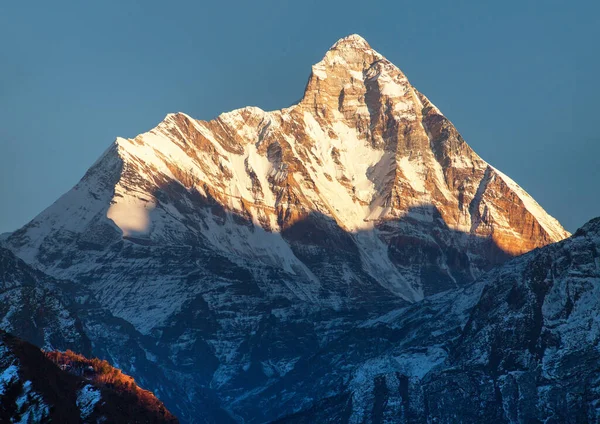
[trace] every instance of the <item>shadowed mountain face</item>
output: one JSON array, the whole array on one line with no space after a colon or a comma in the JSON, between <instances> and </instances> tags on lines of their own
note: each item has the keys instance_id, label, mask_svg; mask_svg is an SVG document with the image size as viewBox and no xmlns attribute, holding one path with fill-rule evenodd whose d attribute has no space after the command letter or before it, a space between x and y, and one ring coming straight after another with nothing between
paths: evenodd
<instances>
[{"instance_id":1,"label":"shadowed mountain face","mask_svg":"<svg viewBox=\"0 0 600 424\"><path fill-rule=\"evenodd\" d=\"M424 423L485 422L502 423L533 422L588 423L600 421L600 348L600 217L589 222L571 238L524 255L494 269L469 286L444 293L363 323L296 365L295 369L268 390L244 401L256 408L249 415L256 416L264 405L277 402L291 413L277 422L288 423L333 422L338 423L358 422L379 423L389 422ZM293 397L285 398L285 392L294 393Z\"/></svg>"},{"instance_id":2,"label":"shadowed mountain face","mask_svg":"<svg viewBox=\"0 0 600 424\"><path fill-rule=\"evenodd\" d=\"M199 121L181 113L169 115L155 129L129 140L118 138L75 187L23 228L10 235L4 244L20 258L56 279L73 280L78 288L87 290L103 313L124 321L153 364L169 379L162 391L191 379L199 388L168 407L184 420L194 422L197 401L215 395L234 418L249 415L244 399L253 391L265 390L295 369L295 365L361 322L444 290L464 286L507 258L565 238L569 234L513 181L478 157L439 110L410 84L403 73L355 34L338 41L314 67L301 102L289 108L270 112L251 107L224 114L211 121ZM99 357L97 334L84 330L92 352ZM120 352L120 344L108 342L107 352Z\"/></svg>"},{"instance_id":3,"label":"shadowed mountain face","mask_svg":"<svg viewBox=\"0 0 600 424\"><path fill-rule=\"evenodd\" d=\"M179 372L164 347L139 333L131 324L114 316L97 302L94 295L85 285L52 278L26 264L7 249L0 248L0 321L2 329L29 341L48 351L72 349L88 357L99 357L120 368L129 375L133 376L139 385L152 391L163 401L178 406L178 415L196 417L198 422L231 422L229 415L219 408L219 400L206 385L205 380L192 373ZM197 352L203 361L201 369L212 369L210 358ZM195 400L183 404L178 401L189 397Z\"/></svg>"},{"instance_id":4,"label":"shadowed mountain face","mask_svg":"<svg viewBox=\"0 0 600 424\"><path fill-rule=\"evenodd\" d=\"M0 422L47 423L95 423L100 422L123 423L178 423L177 419L167 411L160 401L150 393L139 388L130 377L113 368L105 362L94 360L88 360L79 355L54 352L44 353L34 346L0 330ZM59 357L62 368L59 368Z\"/></svg>"}]
</instances>

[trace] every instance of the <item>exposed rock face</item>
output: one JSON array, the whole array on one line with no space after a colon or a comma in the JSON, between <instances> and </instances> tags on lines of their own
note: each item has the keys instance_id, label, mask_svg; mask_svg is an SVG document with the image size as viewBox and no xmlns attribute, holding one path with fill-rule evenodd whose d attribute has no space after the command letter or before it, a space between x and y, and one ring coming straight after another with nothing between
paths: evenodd
<instances>
[{"instance_id":1,"label":"exposed rock face","mask_svg":"<svg viewBox=\"0 0 600 424\"><path fill-rule=\"evenodd\" d=\"M600 359L600 234L600 217L587 224L569 239L521 256L491 271L469 286L433 297L367 322L331 343L316 355L297 365L294 370L267 392L246 401L260 410L263 403L280 402L291 411L302 410L282 418L279 422L362 422L371 423L394 422L419 423L489 422L500 423L541 422L582 423L600 421L600 380L597 375ZM295 395L288 399L281 399L282 387Z\"/></svg>"},{"instance_id":2,"label":"exposed rock face","mask_svg":"<svg viewBox=\"0 0 600 424\"><path fill-rule=\"evenodd\" d=\"M121 373L104 362L88 360L79 355L72 355L85 362L86 367L77 373L75 366L65 365L61 368L47 357L57 358L66 356L60 353L44 353L34 346L0 330L0 421L4 423L12 422L33 423L96 423L100 422L123 423L167 423L176 424L177 420L154 395L137 387L132 378ZM96 367L99 363L103 368Z\"/></svg>"},{"instance_id":3,"label":"exposed rock face","mask_svg":"<svg viewBox=\"0 0 600 424\"><path fill-rule=\"evenodd\" d=\"M295 364L362 320L450 288L462 287L507 258L565 238L569 234L514 182L478 157L439 110L412 86L400 70L375 51L360 36L352 35L337 42L313 69L302 100L291 108L270 112L251 107L223 114L211 121L199 121L181 113L169 115L155 129L129 140L119 138L73 189L4 242L16 255L56 278L71 279L90 290L101 306L153 341L147 349L158 363L218 392L224 406L234 414L245 415L239 406L245 392L267 387L294 368ZM198 392L171 408L184 420L193 420L193 413L183 410L197 400Z\"/></svg>"}]
</instances>

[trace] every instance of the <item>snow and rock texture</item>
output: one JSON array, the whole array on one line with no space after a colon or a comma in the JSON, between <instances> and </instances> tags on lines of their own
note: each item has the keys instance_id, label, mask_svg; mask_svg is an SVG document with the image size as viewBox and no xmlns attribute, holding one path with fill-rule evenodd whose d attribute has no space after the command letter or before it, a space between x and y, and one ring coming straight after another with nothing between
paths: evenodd
<instances>
[{"instance_id":1,"label":"snow and rock texture","mask_svg":"<svg viewBox=\"0 0 600 424\"><path fill-rule=\"evenodd\" d=\"M116 374L113 368L103 363L102 373L96 370L78 375L71 370L61 369L45 354L36 347L0 330L0 423L100 423L104 422L117 423L166 423L177 424L177 420L152 394L138 388L130 377L119 374L122 379L127 378L128 386L116 384L111 380L109 384L100 377ZM53 357L59 357L64 354L56 352Z\"/></svg>"},{"instance_id":2,"label":"snow and rock texture","mask_svg":"<svg viewBox=\"0 0 600 424\"><path fill-rule=\"evenodd\" d=\"M96 301L92 292L82 285L50 277L26 264L7 249L0 248L0 328L33 343L47 351L72 349L89 357L96 356L107 360L134 377L141 386L151 389L164 401L174 404L191 395L195 400L179 406L178 412L184 417L198 417L213 422L227 422L231 420L228 414L219 409L216 397L202 382L185 373L178 372L164 347L144 337L129 323L112 315ZM83 390L77 398L86 412L95 393Z\"/></svg>"},{"instance_id":3,"label":"snow and rock texture","mask_svg":"<svg viewBox=\"0 0 600 424\"><path fill-rule=\"evenodd\" d=\"M217 393L222 405L237 417L239 406L252 390L261 390L294 369L297 363L359 322L447 289L464 286L508 258L565 238L569 234L514 182L478 157L439 110L411 85L403 73L355 34L338 41L312 70L302 101L288 108L268 113L252 106L226 113L211 121L198 121L182 113L168 115L155 129L131 139L118 138L75 187L19 231L2 241L17 256L55 278L74 281L80 290L88 290L103 312L129 323L150 357L172 381L192 381L201 388L169 406L181 419L194 420L193 406L198 397ZM86 330L94 355L101 343Z\"/></svg>"},{"instance_id":4,"label":"snow and rock texture","mask_svg":"<svg viewBox=\"0 0 600 424\"><path fill-rule=\"evenodd\" d=\"M469 286L444 293L364 323L296 366L294 370L270 389L244 401L257 408L249 414L255 417L264 405L276 402L290 413L279 422L293 423L326 422L346 423L423 422L522 423L526 422L585 423L600 422L600 217L587 224L569 239L521 256L491 271Z\"/></svg>"}]
</instances>

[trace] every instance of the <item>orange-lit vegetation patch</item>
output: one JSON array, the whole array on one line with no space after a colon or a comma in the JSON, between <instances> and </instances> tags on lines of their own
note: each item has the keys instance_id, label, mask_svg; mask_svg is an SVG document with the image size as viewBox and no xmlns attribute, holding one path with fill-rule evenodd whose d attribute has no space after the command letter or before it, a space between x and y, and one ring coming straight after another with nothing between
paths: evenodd
<instances>
[{"instance_id":1,"label":"orange-lit vegetation patch","mask_svg":"<svg viewBox=\"0 0 600 424\"><path fill-rule=\"evenodd\" d=\"M101 389L113 391L123 398L129 398L132 402L144 406L144 408L158 416L166 418L167 420L172 419L175 423L176 420L166 409L162 403L155 397L153 393L138 387L134 380L131 376L124 374L121 370L110 365L107 361L96 358L89 359L68 349L65 353L56 351L45 352L46 357L61 368L63 370L86 379Z\"/></svg>"}]
</instances>

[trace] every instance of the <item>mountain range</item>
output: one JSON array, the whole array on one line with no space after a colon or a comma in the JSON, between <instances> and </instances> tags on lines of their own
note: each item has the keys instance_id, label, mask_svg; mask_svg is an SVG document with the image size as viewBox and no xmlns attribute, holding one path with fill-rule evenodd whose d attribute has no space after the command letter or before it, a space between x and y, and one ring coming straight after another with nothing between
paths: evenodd
<instances>
[{"instance_id":1,"label":"mountain range","mask_svg":"<svg viewBox=\"0 0 600 424\"><path fill-rule=\"evenodd\" d=\"M289 108L268 112L248 106L202 122L182 113L169 114L157 127L132 139L117 138L77 185L22 228L2 238L0 327L47 349L71 350L110 361L157 395L182 422L423 422L435 418L439 422L474 421L578 420L595 416L596 386L591 373L568 361L578 356L593 364L597 339L577 344L597 307L590 297L598 277L597 221L571 235L514 181L479 157L437 107L411 85L403 73L356 34L335 43L320 62L314 65L301 100Z\"/></svg>"}]
</instances>

